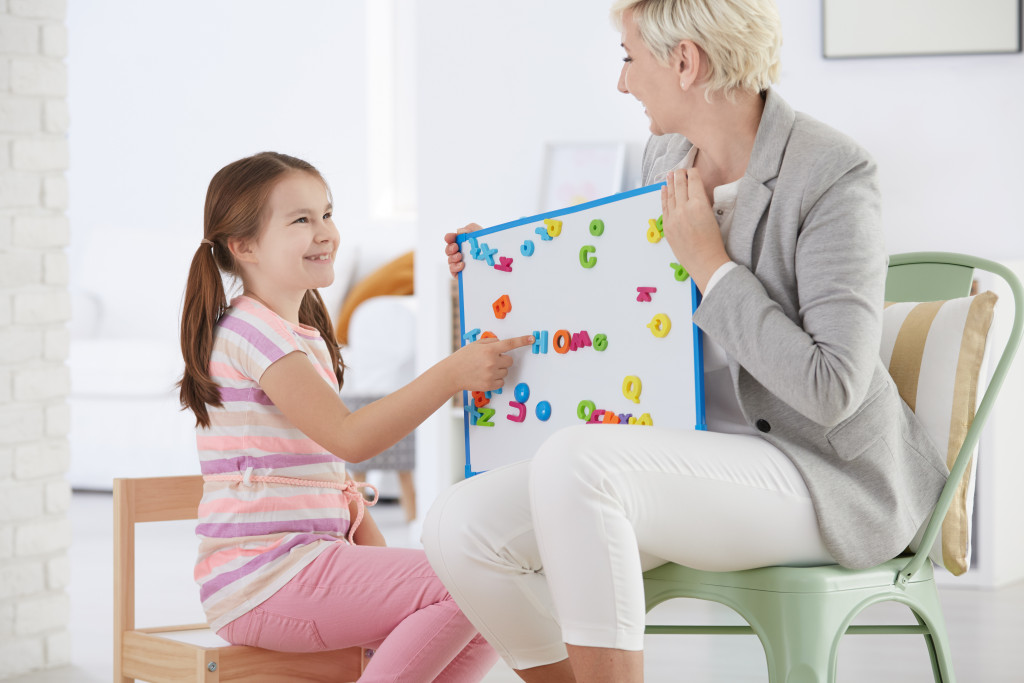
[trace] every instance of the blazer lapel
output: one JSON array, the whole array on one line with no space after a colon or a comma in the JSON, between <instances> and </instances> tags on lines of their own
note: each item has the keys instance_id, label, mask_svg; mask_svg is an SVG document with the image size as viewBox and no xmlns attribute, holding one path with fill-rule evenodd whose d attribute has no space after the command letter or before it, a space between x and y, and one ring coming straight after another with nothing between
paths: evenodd
<instances>
[{"instance_id":1,"label":"blazer lapel","mask_svg":"<svg viewBox=\"0 0 1024 683\"><path fill-rule=\"evenodd\" d=\"M761 219L771 202L773 191L766 184L777 178L788 141L795 119L795 113L782 98L769 88L747 171L740 181L733 223L726 246L728 254L736 262L750 268L752 263L752 252L753 238Z\"/></svg>"}]
</instances>

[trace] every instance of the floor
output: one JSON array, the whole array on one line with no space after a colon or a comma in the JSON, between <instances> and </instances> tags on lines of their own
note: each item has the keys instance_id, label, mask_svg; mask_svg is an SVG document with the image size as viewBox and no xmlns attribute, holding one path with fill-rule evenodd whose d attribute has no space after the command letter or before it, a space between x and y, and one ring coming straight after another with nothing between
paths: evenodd
<instances>
[{"instance_id":1,"label":"floor","mask_svg":"<svg viewBox=\"0 0 1024 683\"><path fill-rule=\"evenodd\" d=\"M111 499L109 494L75 493L70 514L73 524L71 603L72 665L7 680L23 683L95 683L111 681L112 580ZM1006 683L1024 681L1024 582L997 590L943 588L941 595L959 679L967 682ZM164 623L188 623L204 621L190 581L195 543L188 521L153 524L139 533L136 550L148 563L138 567L138 622L140 626ZM648 636L645 655L647 682L671 681L749 683L767 681L767 671L761 644L752 636ZM838 662L839 682L910 683L933 681L924 644L918 636L849 636L841 643ZM726 609L698 601L677 601L652 613L651 622L663 615L682 614L693 620L709 619L722 623L738 623ZM392 545L415 546L398 504L383 504L374 509L374 515ZM485 683L512 683L519 680L501 661L485 679ZM904 609L893 606L875 606L871 614L904 623L910 619Z\"/></svg>"}]
</instances>

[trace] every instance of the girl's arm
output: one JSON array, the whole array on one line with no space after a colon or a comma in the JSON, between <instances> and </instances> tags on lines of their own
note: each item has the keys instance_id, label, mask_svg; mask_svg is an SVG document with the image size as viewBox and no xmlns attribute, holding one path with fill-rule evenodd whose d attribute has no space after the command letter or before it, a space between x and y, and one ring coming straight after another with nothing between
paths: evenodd
<instances>
[{"instance_id":1,"label":"girl's arm","mask_svg":"<svg viewBox=\"0 0 1024 683\"><path fill-rule=\"evenodd\" d=\"M330 452L348 462L361 462L387 449L408 434L460 390L490 391L502 387L513 359L506 352L534 343L532 335L502 340L486 339L467 345L436 364L404 387L354 412L350 412L333 389L323 380L307 357L300 352L290 353L272 364L259 379L261 387L273 403L299 430Z\"/></svg>"}]
</instances>

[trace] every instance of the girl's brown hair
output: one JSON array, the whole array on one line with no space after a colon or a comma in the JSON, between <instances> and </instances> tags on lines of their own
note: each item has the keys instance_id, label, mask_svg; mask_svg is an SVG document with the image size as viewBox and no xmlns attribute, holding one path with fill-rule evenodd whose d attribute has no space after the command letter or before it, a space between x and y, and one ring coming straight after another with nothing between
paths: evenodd
<instances>
[{"instance_id":1,"label":"girl's brown hair","mask_svg":"<svg viewBox=\"0 0 1024 683\"><path fill-rule=\"evenodd\" d=\"M209 427L210 421L207 406L222 406L219 387L208 374L216 325L228 305L221 272L239 278L241 273L228 246L228 239L258 240L268 196L277 181L285 174L294 171L306 172L326 183L317 169L303 160L274 152L263 152L229 164L216 173L209 185L204 212L204 239L192 259L182 308L180 343L185 365L184 374L178 383L181 405L195 413L197 426ZM306 291L299 309L299 322L317 329L327 345L339 384L343 383L344 368L328 311L318 291L312 288Z\"/></svg>"}]
</instances>

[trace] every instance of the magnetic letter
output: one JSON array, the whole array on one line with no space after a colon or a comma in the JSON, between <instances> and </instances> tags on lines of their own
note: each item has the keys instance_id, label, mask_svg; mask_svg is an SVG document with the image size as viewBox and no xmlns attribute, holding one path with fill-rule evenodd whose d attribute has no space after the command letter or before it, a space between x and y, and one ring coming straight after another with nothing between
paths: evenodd
<instances>
[{"instance_id":1,"label":"magnetic letter","mask_svg":"<svg viewBox=\"0 0 1024 683\"><path fill-rule=\"evenodd\" d=\"M553 219L544 219L543 221L546 226L548 235L552 238L557 237L560 235L562 227L562 221Z\"/></svg>"},{"instance_id":2,"label":"magnetic letter","mask_svg":"<svg viewBox=\"0 0 1024 683\"><path fill-rule=\"evenodd\" d=\"M640 403L639 398L642 388L642 384L640 378L636 376L627 376L623 379L622 390L625 397L635 403Z\"/></svg>"},{"instance_id":3,"label":"magnetic letter","mask_svg":"<svg viewBox=\"0 0 1024 683\"><path fill-rule=\"evenodd\" d=\"M596 256L591 256L597 249L591 245L585 245L580 250L579 255L579 259L581 266L588 269L593 267L597 262Z\"/></svg>"},{"instance_id":4,"label":"magnetic letter","mask_svg":"<svg viewBox=\"0 0 1024 683\"><path fill-rule=\"evenodd\" d=\"M526 407L522 402L513 401L508 405L512 408L517 409L518 415L508 414L507 419L511 421L520 423L524 421L526 413Z\"/></svg>"},{"instance_id":5,"label":"magnetic letter","mask_svg":"<svg viewBox=\"0 0 1024 683\"><path fill-rule=\"evenodd\" d=\"M504 319L508 313L513 309L508 295L503 295L491 305L495 316L499 319Z\"/></svg>"},{"instance_id":6,"label":"magnetic letter","mask_svg":"<svg viewBox=\"0 0 1024 683\"><path fill-rule=\"evenodd\" d=\"M663 338L668 334L671 328L671 322L667 315L660 313L653 317L651 321L647 326L656 337Z\"/></svg>"},{"instance_id":7,"label":"magnetic letter","mask_svg":"<svg viewBox=\"0 0 1024 683\"><path fill-rule=\"evenodd\" d=\"M656 293L658 288L654 287L637 287L638 296L636 300L639 302L652 302L651 294Z\"/></svg>"}]
</instances>

